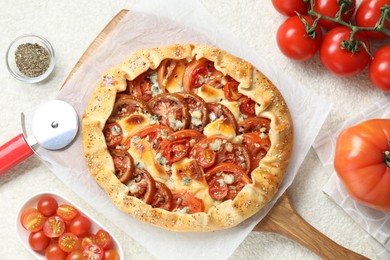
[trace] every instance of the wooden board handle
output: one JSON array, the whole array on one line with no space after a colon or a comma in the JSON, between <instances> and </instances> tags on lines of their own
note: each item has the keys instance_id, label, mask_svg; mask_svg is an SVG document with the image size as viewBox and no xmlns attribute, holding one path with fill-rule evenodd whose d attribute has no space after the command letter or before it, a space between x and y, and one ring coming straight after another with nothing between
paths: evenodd
<instances>
[{"instance_id":1,"label":"wooden board handle","mask_svg":"<svg viewBox=\"0 0 390 260\"><path fill-rule=\"evenodd\" d=\"M294 209L287 194L284 193L268 214L253 230L255 231L272 232L283 235L299 243L312 251L324 259L369 259L365 257L341 246L320 232L303 219Z\"/></svg>"}]
</instances>

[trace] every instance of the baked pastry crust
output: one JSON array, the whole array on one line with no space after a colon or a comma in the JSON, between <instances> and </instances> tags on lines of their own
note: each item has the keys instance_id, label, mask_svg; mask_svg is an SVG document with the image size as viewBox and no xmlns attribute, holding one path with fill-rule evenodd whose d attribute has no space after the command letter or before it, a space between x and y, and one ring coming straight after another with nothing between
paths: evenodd
<instances>
[{"instance_id":1,"label":"baked pastry crust","mask_svg":"<svg viewBox=\"0 0 390 260\"><path fill-rule=\"evenodd\" d=\"M92 175L118 208L136 218L167 230L183 232L201 232L218 230L233 227L255 214L273 198L281 185L289 163L293 146L293 125L289 111L284 99L278 89L259 71L249 63L218 48L199 44L179 44L166 47L143 49L134 53L122 63L105 72L90 100L82 120L82 140L86 161ZM213 62L216 69L229 76L239 82L238 91L257 102L256 115L271 119L269 134L271 146L267 154L260 162L258 167L251 172L252 183L246 185L233 200L227 200L217 205L210 207L207 212L188 214L155 208L132 196L128 196L129 188L116 177L113 160L108 150L103 132L103 128L113 109L117 94L126 90L128 80L133 80L149 69L156 69L164 59L186 60L199 59L203 57Z\"/></svg>"}]
</instances>

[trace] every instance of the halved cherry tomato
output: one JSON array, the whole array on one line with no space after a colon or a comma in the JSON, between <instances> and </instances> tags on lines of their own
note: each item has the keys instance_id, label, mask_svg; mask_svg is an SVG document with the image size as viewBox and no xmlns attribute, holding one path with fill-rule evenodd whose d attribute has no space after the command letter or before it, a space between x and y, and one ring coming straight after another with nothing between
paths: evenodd
<instances>
[{"instance_id":1,"label":"halved cherry tomato","mask_svg":"<svg viewBox=\"0 0 390 260\"><path fill-rule=\"evenodd\" d=\"M194 59L189 63L188 63L184 72L183 79L183 85L185 92L191 92L193 88L198 88L205 84L209 85L216 88L220 88L224 86L221 81L223 74L215 69L213 62L208 60L204 58L198 60Z\"/></svg>"},{"instance_id":2,"label":"halved cherry tomato","mask_svg":"<svg viewBox=\"0 0 390 260\"><path fill-rule=\"evenodd\" d=\"M157 181L156 182L156 191L153 199L151 203L152 207L164 209L169 211L172 209L173 205L173 199L171 191L164 183Z\"/></svg>"},{"instance_id":3,"label":"halved cherry tomato","mask_svg":"<svg viewBox=\"0 0 390 260\"><path fill-rule=\"evenodd\" d=\"M36 232L42 229L45 223L46 218L45 218L41 212L34 208L29 208L25 210L24 210L21 215L21 223L23 227L27 230L31 232Z\"/></svg>"},{"instance_id":4,"label":"halved cherry tomato","mask_svg":"<svg viewBox=\"0 0 390 260\"><path fill-rule=\"evenodd\" d=\"M82 215L78 215L70 222L69 227L70 232L71 232L77 236L79 237L83 237L87 236L90 232L91 226L91 221L87 217Z\"/></svg>"},{"instance_id":5,"label":"halved cherry tomato","mask_svg":"<svg viewBox=\"0 0 390 260\"><path fill-rule=\"evenodd\" d=\"M37 252L45 250L50 243L51 239L45 235L43 231L42 230L35 232L31 232L29 236L29 244L32 250L37 251Z\"/></svg>"},{"instance_id":6,"label":"halved cherry tomato","mask_svg":"<svg viewBox=\"0 0 390 260\"><path fill-rule=\"evenodd\" d=\"M170 141L166 140L160 144L158 151L167 159L169 164L171 164L180 160L187 156L189 152L190 148L190 143L188 140L184 139L180 139L178 140L174 140Z\"/></svg>"},{"instance_id":7,"label":"halved cherry tomato","mask_svg":"<svg viewBox=\"0 0 390 260\"><path fill-rule=\"evenodd\" d=\"M104 254L104 250L98 245L94 244L90 244L84 249L83 254L83 260L99 260L103 259Z\"/></svg>"},{"instance_id":8,"label":"halved cherry tomato","mask_svg":"<svg viewBox=\"0 0 390 260\"><path fill-rule=\"evenodd\" d=\"M193 194L188 191L183 190L178 192L173 193L173 195L174 207L172 211L178 211L182 213L189 214L197 213L200 212L204 212L205 208L203 200L194 196Z\"/></svg>"},{"instance_id":9,"label":"halved cherry tomato","mask_svg":"<svg viewBox=\"0 0 390 260\"><path fill-rule=\"evenodd\" d=\"M248 133L252 132L263 133L267 134L269 133L271 120L267 118L253 117L249 117L244 120L244 121L240 123L239 133Z\"/></svg>"},{"instance_id":10,"label":"halved cherry tomato","mask_svg":"<svg viewBox=\"0 0 390 260\"><path fill-rule=\"evenodd\" d=\"M162 141L166 139L167 139L168 135L169 135L174 132L170 127L163 125L148 125L132 135L132 137L137 136L148 141L152 146L153 149L156 150L161 142ZM129 138L130 142L131 138Z\"/></svg>"},{"instance_id":11,"label":"halved cherry tomato","mask_svg":"<svg viewBox=\"0 0 390 260\"><path fill-rule=\"evenodd\" d=\"M94 243L100 246L101 248L105 249L110 245L112 240L111 236L107 231L100 229L97 232L96 231Z\"/></svg>"},{"instance_id":12,"label":"halved cherry tomato","mask_svg":"<svg viewBox=\"0 0 390 260\"><path fill-rule=\"evenodd\" d=\"M107 260L119 260L119 255L117 251L113 249L107 249L109 250L105 250L104 254L104 258L102 259Z\"/></svg>"},{"instance_id":13,"label":"halved cherry tomato","mask_svg":"<svg viewBox=\"0 0 390 260\"><path fill-rule=\"evenodd\" d=\"M67 256L67 253L62 250L61 249L58 244L59 243L52 243L46 248L45 252L45 256L47 260L65 260Z\"/></svg>"},{"instance_id":14,"label":"halved cherry tomato","mask_svg":"<svg viewBox=\"0 0 390 260\"><path fill-rule=\"evenodd\" d=\"M146 102L147 102L154 96L158 94L166 92L165 91L165 89L158 85L158 77L157 72L152 70L148 70L142 74L132 81L133 82L128 81L128 90L130 94L131 95L136 97Z\"/></svg>"},{"instance_id":15,"label":"halved cherry tomato","mask_svg":"<svg viewBox=\"0 0 390 260\"><path fill-rule=\"evenodd\" d=\"M156 186L155 181L148 171L144 169L136 168L135 173L134 171L134 176L127 185L129 188L129 194L127 195L134 196L148 204L150 204L152 201L156 190Z\"/></svg>"},{"instance_id":16,"label":"halved cherry tomato","mask_svg":"<svg viewBox=\"0 0 390 260\"><path fill-rule=\"evenodd\" d=\"M206 103L202 98L197 95L185 92L179 92L181 93L177 93L177 94L182 96L187 104L188 105L189 113L191 118L189 126L189 129L193 129L202 132L205 126L207 125L208 121L208 108Z\"/></svg>"},{"instance_id":17,"label":"halved cherry tomato","mask_svg":"<svg viewBox=\"0 0 390 260\"><path fill-rule=\"evenodd\" d=\"M222 148L221 150L217 152L217 154L215 164L226 163L232 163L240 167L247 173L249 173L251 166L250 167L251 164L249 152L247 147L243 145L229 142L226 142L226 143Z\"/></svg>"},{"instance_id":18,"label":"halved cherry tomato","mask_svg":"<svg viewBox=\"0 0 390 260\"><path fill-rule=\"evenodd\" d=\"M237 195L242 189L246 185L252 183L251 179L250 179L242 168L234 164L230 163L222 163L205 172L205 176L207 181L209 185L209 193L212 198L218 200L225 200L234 199ZM228 191L226 193L226 186L228 187Z\"/></svg>"},{"instance_id":19,"label":"halved cherry tomato","mask_svg":"<svg viewBox=\"0 0 390 260\"><path fill-rule=\"evenodd\" d=\"M173 94L167 93L169 94L163 94L157 95L150 100L148 104L158 118L158 121L162 124L170 127L174 130L180 130L188 128L189 124L189 112L187 104L182 96L173 93Z\"/></svg>"},{"instance_id":20,"label":"halved cherry tomato","mask_svg":"<svg viewBox=\"0 0 390 260\"><path fill-rule=\"evenodd\" d=\"M127 184L129 180L133 177L134 168L135 168L134 164L133 159L128 152L123 150L117 149L113 149L109 151L113 159L115 170L115 174L119 181L123 183L123 184Z\"/></svg>"},{"instance_id":21,"label":"halved cherry tomato","mask_svg":"<svg viewBox=\"0 0 390 260\"><path fill-rule=\"evenodd\" d=\"M248 97L246 97L242 102L240 105L240 109L241 113L243 113L250 116L255 116L255 104L257 103Z\"/></svg>"},{"instance_id":22,"label":"halved cherry tomato","mask_svg":"<svg viewBox=\"0 0 390 260\"><path fill-rule=\"evenodd\" d=\"M61 204L57 209L56 214L64 220L66 221L70 221L76 217L79 213L77 209L71 205L67 204Z\"/></svg>"},{"instance_id":23,"label":"halved cherry tomato","mask_svg":"<svg viewBox=\"0 0 390 260\"><path fill-rule=\"evenodd\" d=\"M237 122L232 112L225 106L221 104L215 103L207 103L207 106L209 110L209 118L210 122L212 122L218 119L223 117L231 123L235 131L237 132L238 127L237 126Z\"/></svg>"},{"instance_id":24,"label":"halved cherry tomato","mask_svg":"<svg viewBox=\"0 0 390 260\"><path fill-rule=\"evenodd\" d=\"M111 148L115 148L122 140L123 136L122 129L119 124L115 123L110 123L112 124L106 124L103 129L103 134L104 134L107 146L107 147Z\"/></svg>"},{"instance_id":25,"label":"halved cherry tomato","mask_svg":"<svg viewBox=\"0 0 390 260\"><path fill-rule=\"evenodd\" d=\"M232 101L236 101L240 98L241 98L243 94L239 93L238 90L239 83L236 81L228 81L224 86L224 94L227 100Z\"/></svg>"},{"instance_id":26,"label":"halved cherry tomato","mask_svg":"<svg viewBox=\"0 0 390 260\"><path fill-rule=\"evenodd\" d=\"M84 249L85 249L87 245L92 244L96 243L95 242L95 235L91 234L90 235L83 237L81 241L81 248Z\"/></svg>"},{"instance_id":27,"label":"halved cherry tomato","mask_svg":"<svg viewBox=\"0 0 390 260\"><path fill-rule=\"evenodd\" d=\"M194 143L190 146L192 147L193 145L201 140L205 139L206 137L205 135L195 130L187 129L178 131L175 132L170 134L167 139L170 140L179 140L183 139L187 140L191 143Z\"/></svg>"},{"instance_id":28,"label":"halved cherry tomato","mask_svg":"<svg viewBox=\"0 0 390 260\"><path fill-rule=\"evenodd\" d=\"M201 149L197 150L196 154L197 156L197 161L201 167L206 168L208 168L215 164L216 158L216 152L213 150L209 148L204 148L206 149Z\"/></svg>"},{"instance_id":29,"label":"halved cherry tomato","mask_svg":"<svg viewBox=\"0 0 390 260\"><path fill-rule=\"evenodd\" d=\"M78 237L74 234L70 232L66 232L59 237L58 243L61 249L62 250L69 253L70 252L79 248L81 244L81 243Z\"/></svg>"},{"instance_id":30,"label":"halved cherry tomato","mask_svg":"<svg viewBox=\"0 0 390 260\"><path fill-rule=\"evenodd\" d=\"M40 198L37 204L38 211L40 211L43 215L47 217L55 214L57 209L58 205L57 201L52 197L50 196L42 196L44 197Z\"/></svg>"},{"instance_id":31,"label":"halved cherry tomato","mask_svg":"<svg viewBox=\"0 0 390 260\"><path fill-rule=\"evenodd\" d=\"M79 249L75 249L77 250L74 250L67 255L66 260L82 260L83 250Z\"/></svg>"},{"instance_id":32,"label":"halved cherry tomato","mask_svg":"<svg viewBox=\"0 0 390 260\"><path fill-rule=\"evenodd\" d=\"M258 167L259 163L266 155L271 145L270 138L269 140L268 136L262 139L258 133L246 133L244 134L243 135L243 139L242 144L246 146L248 149L250 156L250 166L251 164L250 170L251 172L256 168Z\"/></svg>"},{"instance_id":33,"label":"halved cherry tomato","mask_svg":"<svg viewBox=\"0 0 390 260\"><path fill-rule=\"evenodd\" d=\"M60 236L65 232L66 226L66 225L63 219L58 216L50 216L45 222L43 227L43 231L46 236L51 238L55 238Z\"/></svg>"},{"instance_id":34,"label":"halved cherry tomato","mask_svg":"<svg viewBox=\"0 0 390 260\"><path fill-rule=\"evenodd\" d=\"M122 119L136 112L146 114L152 114L151 110L145 101L142 100L132 96L124 94L118 94L115 102L113 110L108 120L109 123L113 123L118 120Z\"/></svg>"}]
</instances>

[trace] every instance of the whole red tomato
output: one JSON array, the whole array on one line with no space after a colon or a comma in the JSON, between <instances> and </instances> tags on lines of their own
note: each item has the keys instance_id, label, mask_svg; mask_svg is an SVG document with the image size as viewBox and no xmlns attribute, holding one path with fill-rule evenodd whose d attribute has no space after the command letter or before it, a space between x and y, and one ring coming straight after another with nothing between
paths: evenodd
<instances>
[{"instance_id":1,"label":"whole red tomato","mask_svg":"<svg viewBox=\"0 0 390 260\"><path fill-rule=\"evenodd\" d=\"M316 0L313 7L314 11L315 11L319 14L329 17L333 18L337 14L340 9L341 6L338 4L344 2L345 6L344 10L341 14L341 19L346 22L348 23L353 15L355 10L356 4L356 0L345 1L333 0ZM320 19L318 23L326 29L329 30L335 27L339 26L339 24L325 19Z\"/></svg>"},{"instance_id":2,"label":"whole red tomato","mask_svg":"<svg viewBox=\"0 0 390 260\"><path fill-rule=\"evenodd\" d=\"M307 4L302 0L272 0L272 3L275 9L280 13L287 16L294 16L296 15L295 11L302 15L307 14Z\"/></svg>"},{"instance_id":3,"label":"whole red tomato","mask_svg":"<svg viewBox=\"0 0 390 260\"><path fill-rule=\"evenodd\" d=\"M370 64L369 69L369 76L372 83L377 87L382 90L386 92L390 92L390 45L387 45L382 47L376 51Z\"/></svg>"},{"instance_id":4,"label":"whole red tomato","mask_svg":"<svg viewBox=\"0 0 390 260\"><path fill-rule=\"evenodd\" d=\"M381 14L380 8L386 5L390 5L390 0L363 0L358 9L356 13L355 19L358 26L365 27L374 27L376 24ZM376 40L380 40L388 38L389 36L385 34L380 32L366 31L365 34L369 37ZM385 20L384 26L390 31L390 22Z\"/></svg>"},{"instance_id":5,"label":"whole red tomato","mask_svg":"<svg viewBox=\"0 0 390 260\"><path fill-rule=\"evenodd\" d=\"M279 28L276 35L277 39L277 43L279 48L284 55L291 59L299 61L304 61L309 59L313 57L319 48L322 40L322 31L318 26L315 30L316 37L313 40L307 32L304 24L298 16L294 16L287 19ZM302 16L307 22L310 26L313 24L313 20L308 16Z\"/></svg>"},{"instance_id":6,"label":"whole red tomato","mask_svg":"<svg viewBox=\"0 0 390 260\"><path fill-rule=\"evenodd\" d=\"M320 58L325 67L330 71L336 75L341 76L351 76L355 75L364 69L368 64L370 60L370 56L360 43L354 53L346 49L342 43L350 39L350 35L351 29L344 27L336 27L328 32L325 37L320 48ZM354 36L354 40L363 42L369 50L369 41L364 35L356 34Z\"/></svg>"},{"instance_id":7,"label":"whole red tomato","mask_svg":"<svg viewBox=\"0 0 390 260\"><path fill-rule=\"evenodd\" d=\"M351 196L361 203L365 205L381 211L390 211L390 119L371 119L346 129L339 135L336 145L334 167L340 179Z\"/></svg>"}]
</instances>

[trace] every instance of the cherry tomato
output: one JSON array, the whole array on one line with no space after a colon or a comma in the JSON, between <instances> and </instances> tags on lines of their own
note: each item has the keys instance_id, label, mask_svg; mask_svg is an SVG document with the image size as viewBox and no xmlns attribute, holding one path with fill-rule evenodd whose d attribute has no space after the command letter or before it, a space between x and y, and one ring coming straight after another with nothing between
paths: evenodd
<instances>
[{"instance_id":1,"label":"cherry tomato","mask_svg":"<svg viewBox=\"0 0 390 260\"><path fill-rule=\"evenodd\" d=\"M90 244L84 249L83 254L83 260L99 260L103 259L104 251L99 245L94 244Z\"/></svg>"},{"instance_id":2,"label":"cherry tomato","mask_svg":"<svg viewBox=\"0 0 390 260\"><path fill-rule=\"evenodd\" d=\"M54 215L56 212L58 205L57 201L52 197L50 196L42 196L44 197L40 198L37 204L37 207L40 212L45 216L48 217Z\"/></svg>"},{"instance_id":3,"label":"cherry tomato","mask_svg":"<svg viewBox=\"0 0 390 260\"><path fill-rule=\"evenodd\" d=\"M77 209L71 205L67 204L62 204L57 208L56 212L58 216L62 218L62 219L66 221L70 221L78 215L79 213Z\"/></svg>"},{"instance_id":4,"label":"cherry tomato","mask_svg":"<svg viewBox=\"0 0 390 260\"><path fill-rule=\"evenodd\" d=\"M337 140L336 145L334 165L337 173L340 179L351 196L366 206L382 211L390 212L390 139L390 119L371 119L348 128L341 132Z\"/></svg>"},{"instance_id":5,"label":"cherry tomato","mask_svg":"<svg viewBox=\"0 0 390 260\"><path fill-rule=\"evenodd\" d=\"M105 249L111 244L111 240L112 240L111 236L107 231L100 229L97 232L96 231L94 243L98 245L102 248Z\"/></svg>"},{"instance_id":6,"label":"cherry tomato","mask_svg":"<svg viewBox=\"0 0 390 260\"><path fill-rule=\"evenodd\" d=\"M246 146L249 152L250 156L250 171L252 171L259 166L259 162L265 157L271 145L270 139L268 137L261 138L259 134L257 133L247 133L243 134L243 139L242 144Z\"/></svg>"},{"instance_id":7,"label":"cherry tomato","mask_svg":"<svg viewBox=\"0 0 390 260\"><path fill-rule=\"evenodd\" d=\"M208 108L205 101L200 97L197 95L185 92L176 93L183 97L188 106L190 116L190 120L189 129L193 129L202 132L205 126L207 125L208 121Z\"/></svg>"},{"instance_id":8,"label":"cherry tomato","mask_svg":"<svg viewBox=\"0 0 390 260\"><path fill-rule=\"evenodd\" d=\"M382 7L385 5L390 5L390 0L363 0L360 5L356 13L355 19L358 26L365 27L374 27L376 24L381 14L380 9ZM364 31L363 33L367 36L373 39L378 40L382 40L388 38L389 36L385 34L380 32L370 31ZM384 27L390 30L390 21L388 20L384 22Z\"/></svg>"},{"instance_id":9,"label":"cherry tomato","mask_svg":"<svg viewBox=\"0 0 390 260\"><path fill-rule=\"evenodd\" d=\"M67 255L66 260L82 260L83 250L79 249L75 249L77 250L74 250Z\"/></svg>"},{"instance_id":10,"label":"cherry tomato","mask_svg":"<svg viewBox=\"0 0 390 260\"><path fill-rule=\"evenodd\" d=\"M129 188L129 196L134 196L148 204L152 202L156 190L156 186L155 181L148 171L144 169L136 168L135 173L134 171L134 176L127 185Z\"/></svg>"},{"instance_id":11,"label":"cherry tomato","mask_svg":"<svg viewBox=\"0 0 390 260\"><path fill-rule=\"evenodd\" d=\"M213 150L209 148L204 148L206 149L200 149L196 151L196 159L199 165L204 168L208 168L215 164L216 158L216 152Z\"/></svg>"},{"instance_id":12,"label":"cherry tomato","mask_svg":"<svg viewBox=\"0 0 390 260\"><path fill-rule=\"evenodd\" d=\"M227 100L232 101L236 101L240 98L241 98L243 94L239 93L238 90L239 83L236 81L230 81L226 83L224 87L224 94Z\"/></svg>"},{"instance_id":13,"label":"cherry tomato","mask_svg":"<svg viewBox=\"0 0 390 260\"><path fill-rule=\"evenodd\" d=\"M244 121L240 123L239 133L246 133L255 132L259 134L263 132L263 133L267 134L269 133L271 120L267 118L253 117L249 117L244 120Z\"/></svg>"},{"instance_id":14,"label":"cherry tomato","mask_svg":"<svg viewBox=\"0 0 390 260\"><path fill-rule=\"evenodd\" d=\"M107 147L111 148L115 148L117 145L121 143L123 136L122 129L119 124L115 123L110 123L112 124L106 124L103 129L103 134L104 134L107 146Z\"/></svg>"},{"instance_id":15,"label":"cherry tomato","mask_svg":"<svg viewBox=\"0 0 390 260\"><path fill-rule=\"evenodd\" d=\"M234 199L244 186L252 182L245 172L242 168L234 164L230 163L221 163L206 172L205 176L209 185L209 194L213 199L218 200L225 200Z\"/></svg>"},{"instance_id":16,"label":"cherry tomato","mask_svg":"<svg viewBox=\"0 0 390 260\"><path fill-rule=\"evenodd\" d=\"M203 200L194 196L193 194L188 191L182 190L184 191L180 191L173 193L174 208L173 211L176 211L187 214L191 214L199 212L204 212L205 209Z\"/></svg>"},{"instance_id":17,"label":"cherry tomato","mask_svg":"<svg viewBox=\"0 0 390 260\"><path fill-rule=\"evenodd\" d=\"M382 90L386 92L390 92L390 45L386 45L388 46L384 46L375 52L373 58L369 67L369 76L372 83L377 87Z\"/></svg>"},{"instance_id":18,"label":"cherry tomato","mask_svg":"<svg viewBox=\"0 0 390 260\"><path fill-rule=\"evenodd\" d=\"M46 248L45 252L45 256L47 260L65 260L67 256L67 253L62 250L61 249L58 244L59 243L52 243Z\"/></svg>"},{"instance_id":19,"label":"cherry tomato","mask_svg":"<svg viewBox=\"0 0 390 260\"><path fill-rule=\"evenodd\" d=\"M113 110L108 120L109 123L113 123L118 120L120 120L134 113L138 113L140 112L146 114L152 114L152 112L146 102L135 97L125 94L118 94L114 105Z\"/></svg>"},{"instance_id":20,"label":"cherry tomato","mask_svg":"<svg viewBox=\"0 0 390 260\"><path fill-rule=\"evenodd\" d=\"M23 227L27 230L31 232L36 232L42 229L45 223L46 218L37 209L33 208L29 208L25 210L24 210L21 215L21 223Z\"/></svg>"},{"instance_id":21,"label":"cherry tomato","mask_svg":"<svg viewBox=\"0 0 390 260\"><path fill-rule=\"evenodd\" d=\"M338 13L340 9L339 0L316 0L313 7L316 12L321 15L331 17L333 18ZM341 14L341 18L344 22L348 23L352 17L354 13L356 6L356 0L352 0L345 6L344 10ZM339 24L325 19L321 19L317 22L326 29L329 30L335 27L339 26Z\"/></svg>"},{"instance_id":22,"label":"cherry tomato","mask_svg":"<svg viewBox=\"0 0 390 260\"><path fill-rule=\"evenodd\" d=\"M32 250L37 251L37 252L45 250L50 243L51 239L45 235L43 231L42 230L35 232L31 232L29 236L29 244Z\"/></svg>"},{"instance_id":23,"label":"cherry tomato","mask_svg":"<svg viewBox=\"0 0 390 260\"><path fill-rule=\"evenodd\" d=\"M194 59L189 63L187 65L185 69L183 77L183 81L182 81L185 92L191 92L193 89L198 88L206 84L212 87L217 88L223 88L222 79L224 78L222 73L215 69L213 62L208 60L204 58L198 60Z\"/></svg>"},{"instance_id":24,"label":"cherry tomato","mask_svg":"<svg viewBox=\"0 0 390 260\"><path fill-rule=\"evenodd\" d=\"M307 4L302 0L272 0L272 3L275 9L280 13L286 16L295 16L297 11L301 15L307 14Z\"/></svg>"},{"instance_id":25,"label":"cherry tomato","mask_svg":"<svg viewBox=\"0 0 390 260\"><path fill-rule=\"evenodd\" d=\"M156 181L156 189L154 197L151 203L152 207L164 209L169 211L172 209L173 205L173 199L171 191L165 184L158 181Z\"/></svg>"},{"instance_id":26,"label":"cherry tomato","mask_svg":"<svg viewBox=\"0 0 390 260\"><path fill-rule=\"evenodd\" d=\"M86 217L82 215L78 215L70 222L69 229L72 233L79 237L83 237L88 235L90 232L91 224L90 220Z\"/></svg>"},{"instance_id":27,"label":"cherry tomato","mask_svg":"<svg viewBox=\"0 0 390 260\"><path fill-rule=\"evenodd\" d=\"M74 234L70 232L66 232L59 237L58 243L61 249L62 250L66 252L70 252L74 250L79 248L81 245L81 243L78 237Z\"/></svg>"},{"instance_id":28,"label":"cherry tomato","mask_svg":"<svg viewBox=\"0 0 390 260\"><path fill-rule=\"evenodd\" d=\"M352 53L342 47L342 42L349 39L351 30L346 27L336 27L328 32L324 38L323 42L320 49L320 58L325 67L334 74L338 76L351 76L355 75L364 69L368 64L370 60L370 56L364 48L360 44L356 52ZM359 34L354 34L354 40L358 40L362 42L366 45L369 51L369 43L367 38L363 35Z\"/></svg>"},{"instance_id":29,"label":"cherry tomato","mask_svg":"<svg viewBox=\"0 0 390 260\"><path fill-rule=\"evenodd\" d=\"M285 56L291 59L299 61L304 61L308 60L313 57L319 48L322 40L322 32L319 26L316 27L315 32L315 36L311 37L312 34L309 35L306 29L304 24L298 16L294 16L289 18L278 28L276 36L277 43L280 50ZM303 16L304 20L311 26L313 23L313 19L308 16Z\"/></svg>"},{"instance_id":30,"label":"cherry tomato","mask_svg":"<svg viewBox=\"0 0 390 260\"><path fill-rule=\"evenodd\" d=\"M237 122L232 112L225 106L221 104L215 103L207 103L207 106L209 110L209 122L213 122L218 119L223 118L224 118L225 122L230 123L233 127L236 132L238 128L237 123Z\"/></svg>"},{"instance_id":31,"label":"cherry tomato","mask_svg":"<svg viewBox=\"0 0 390 260\"><path fill-rule=\"evenodd\" d=\"M119 260L119 255L116 250L112 249L107 249L109 250L105 250L103 260Z\"/></svg>"},{"instance_id":32,"label":"cherry tomato","mask_svg":"<svg viewBox=\"0 0 390 260\"><path fill-rule=\"evenodd\" d=\"M115 171L115 174L119 181L125 184L127 184L130 179L132 178L135 167L134 164L133 159L128 152L120 149L113 149L109 151L113 159Z\"/></svg>"},{"instance_id":33,"label":"cherry tomato","mask_svg":"<svg viewBox=\"0 0 390 260\"><path fill-rule=\"evenodd\" d=\"M157 72L152 70L148 70L140 75L135 79L132 81L128 81L127 88L128 86L128 91L130 95L147 102L154 96L158 94L166 92L164 88L158 84L158 76Z\"/></svg>"},{"instance_id":34,"label":"cherry tomato","mask_svg":"<svg viewBox=\"0 0 390 260\"><path fill-rule=\"evenodd\" d=\"M255 114L255 108L256 102L251 99L247 97L243 100L243 101L240 106L240 109L241 113L252 116L256 115Z\"/></svg>"},{"instance_id":35,"label":"cherry tomato","mask_svg":"<svg viewBox=\"0 0 390 260\"><path fill-rule=\"evenodd\" d=\"M65 232L66 226L66 225L63 219L58 216L50 216L45 222L43 227L43 231L46 236L51 238L55 238L60 236Z\"/></svg>"},{"instance_id":36,"label":"cherry tomato","mask_svg":"<svg viewBox=\"0 0 390 260\"><path fill-rule=\"evenodd\" d=\"M162 94L154 96L148 103L148 104L158 118L158 121L162 124L170 127L174 130L180 130L188 128L189 124L189 120L190 116L187 104L182 96L175 94L166 93L168 94Z\"/></svg>"},{"instance_id":37,"label":"cherry tomato","mask_svg":"<svg viewBox=\"0 0 390 260\"><path fill-rule=\"evenodd\" d=\"M166 141L166 143L162 144L164 146L162 151L161 152L163 157L167 159L169 164L171 164L180 160L187 156L190 149L190 145L189 141L185 139L180 140Z\"/></svg>"},{"instance_id":38,"label":"cherry tomato","mask_svg":"<svg viewBox=\"0 0 390 260\"><path fill-rule=\"evenodd\" d=\"M91 234L90 235L83 237L81 241L81 245L82 249L85 249L87 245L92 244L96 243L95 242L95 235Z\"/></svg>"}]
</instances>

